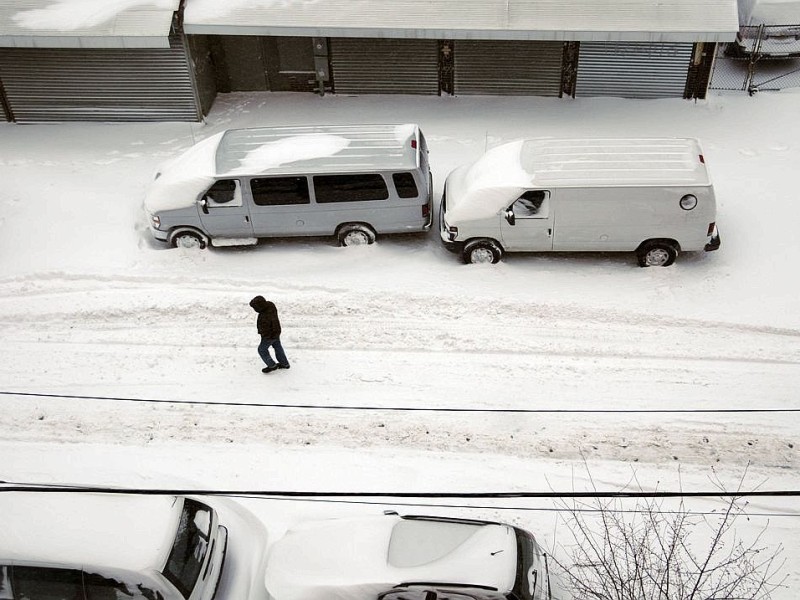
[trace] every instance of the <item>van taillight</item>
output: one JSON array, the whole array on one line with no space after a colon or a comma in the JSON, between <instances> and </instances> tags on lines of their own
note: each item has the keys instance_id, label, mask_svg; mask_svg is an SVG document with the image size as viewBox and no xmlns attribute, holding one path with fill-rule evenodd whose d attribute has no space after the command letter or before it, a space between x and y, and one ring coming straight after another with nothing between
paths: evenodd
<instances>
[{"instance_id":1,"label":"van taillight","mask_svg":"<svg viewBox=\"0 0 800 600\"><path fill-rule=\"evenodd\" d=\"M417 141L416 139L412 139L411 141L411 145L412 149L416 149L417 147Z\"/></svg>"},{"instance_id":2,"label":"van taillight","mask_svg":"<svg viewBox=\"0 0 800 600\"><path fill-rule=\"evenodd\" d=\"M707 236L711 236L714 234L715 230L715 222L711 222L708 227Z\"/></svg>"},{"instance_id":3,"label":"van taillight","mask_svg":"<svg viewBox=\"0 0 800 600\"><path fill-rule=\"evenodd\" d=\"M427 217L429 216L430 212L430 208L429 204L425 203L427 204L422 205L422 217L428 218Z\"/></svg>"},{"instance_id":4,"label":"van taillight","mask_svg":"<svg viewBox=\"0 0 800 600\"><path fill-rule=\"evenodd\" d=\"M701 163L701 164L705 164L704 156L701 154L699 155L699 159Z\"/></svg>"}]
</instances>

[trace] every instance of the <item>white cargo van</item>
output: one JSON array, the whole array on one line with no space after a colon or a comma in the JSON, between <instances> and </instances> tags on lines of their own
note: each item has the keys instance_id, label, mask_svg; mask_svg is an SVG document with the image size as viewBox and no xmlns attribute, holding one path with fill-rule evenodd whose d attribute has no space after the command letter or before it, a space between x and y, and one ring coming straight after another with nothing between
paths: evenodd
<instances>
[{"instance_id":1,"label":"white cargo van","mask_svg":"<svg viewBox=\"0 0 800 600\"><path fill-rule=\"evenodd\" d=\"M448 249L460 253L466 263L497 263L505 252L590 251L617 251L636 252L640 266L666 266L672 264L680 252L718 249L720 241L716 226L716 208L714 192L698 141L690 139L532 139L512 142L492 149L474 163L458 168L447 178L440 208L440 235Z\"/></svg>"},{"instance_id":2,"label":"white cargo van","mask_svg":"<svg viewBox=\"0 0 800 600\"><path fill-rule=\"evenodd\" d=\"M210 242L216 245L253 244L261 237L336 236L342 246L372 243L377 235L428 231L432 223L432 185L425 139L416 124L283 127L227 130L200 142L158 172L145 199L151 233L156 239L177 247L205 247Z\"/></svg>"}]
</instances>

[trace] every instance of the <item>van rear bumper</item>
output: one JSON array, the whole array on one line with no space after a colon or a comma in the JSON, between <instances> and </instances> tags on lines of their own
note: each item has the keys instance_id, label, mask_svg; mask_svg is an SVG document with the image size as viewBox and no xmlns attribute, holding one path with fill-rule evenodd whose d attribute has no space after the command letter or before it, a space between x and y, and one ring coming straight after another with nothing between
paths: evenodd
<instances>
[{"instance_id":1,"label":"van rear bumper","mask_svg":"<svg viewBox=\"0 0 800 600\"><path fill-rule=\"evenodd\" d=\"M719 249L721 244L721 240L718 231L715 231L714 234L708 243L705 245L704 250L707 252L714 251Z\"/></svg>"}]
</instances>

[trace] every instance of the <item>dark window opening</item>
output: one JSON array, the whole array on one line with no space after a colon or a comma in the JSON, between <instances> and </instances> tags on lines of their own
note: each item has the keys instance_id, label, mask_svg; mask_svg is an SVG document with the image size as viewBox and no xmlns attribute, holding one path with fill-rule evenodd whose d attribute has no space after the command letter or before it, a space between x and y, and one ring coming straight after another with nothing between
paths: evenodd
<instances>
[{"instance_id":1,"label":"dark window opening","mask_svg":"<svg viewBox=\"0 0 800 600\"><path fill-rule=\"evenodd\" d=\"M252 196L255 204L261 206L310 204L308 182L306 177L277 177L275 178L252 179L250 183Z\"/></svg>"},{"instance_id":2,"label":"dark window opening","mask_svg":"<svg viewBox=\"0 0 800 600\"><path fill-rule=\"evenodd\" d=\"M314 183L316 201L320 203L351 202L382 200L389 199L388 189L385 181L380 174L355 174L348 175L314 176Z\"/></svg>"},{"instance_id":3,"label":"dark window opening","mask_svg":"<svg viewBox=\"0 0 800 600\"><path fill-rule=\"evenodd\" d=\"M205 193L204 197L214 206L218 205L241 206L241 196L238 192L239 184L238 180L220 180L214 183L210 189Z\"/></svg>"},{"instance_id":4,"label":"dark window opening","mask_svg":"<svg viewBox=\"0 0 800 600\"><path fill-rule=\"evenodd\" d=\"M80 570L30 567L14 567L13 571L15 591L17 600L84 600L82 574Z\"/></svg>"},{"instance_id":5,"label":"dark window opening","mask_svg":"<svg viewBox=\"0 0 800 600\"><path fill-rule=\"evenodd\" d=\"M306 37L279 36L275 38L278 52L279 71L282 73L314 73L315 69L312 40Z\"/></svg>"},{"instance_id":6,"label":"dark window opening","mask_svg":"<svg viewBox=\"0 0 800 600\"><path fill-rule=\"evenodd\" d=\"M413 198L418 197L419 194L416 183L412 174L407 172L405 173L394 173L392 176L397 193L400 198Z\"/></svg>"}]
</instances>

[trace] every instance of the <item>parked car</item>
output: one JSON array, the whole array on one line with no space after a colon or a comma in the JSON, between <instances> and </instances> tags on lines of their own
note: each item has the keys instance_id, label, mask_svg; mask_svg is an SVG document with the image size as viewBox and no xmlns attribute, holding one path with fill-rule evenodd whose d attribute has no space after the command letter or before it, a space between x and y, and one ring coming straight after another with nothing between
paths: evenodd
<instances>
[{"instance_id":1,"label":"parked car","mask_svg":"<svg viewBox=\"0 0 800 600\"><path fill-rule=\"evenodd\" d=\"M121 598L132 600L213 600L222 572L226 552L227 529L219 523L216 511L199 500L183 497L77 493L2 492L0 499L0 600L115 600Z\"/></svg>"},{"instance_id":2,"label":"parked car","mask_svg":"<svg viewBox=\"0 0 800 600\"><path fill-rule=\"evenodd\" d=\"M447 249L460 253L466 263L497 263L506 252L593 251L636 252L640 266L669 266L682 251L715 250L721 245L716 225L716 205L714 191L699 144L693 139L539 139L516 141L493 148L472 164L460 167L448 176L440 208L440 236Z\"/></svg>"},{"instance_id":3,"label":"parked car","mask_svg":"<svg viewBox=\"0 0 800 600\"><path fill-rule=\"evenodd\" d=\"M426 516L401 516L396 513L388 513L382 516L330 520L305 524L289 532L274 545L268 557L265 581L268 593L273 600L547 600L563 597L551 586L546 555L531 533L519 528L496 522Z\"/></svg>"},{"instance_id":4,"label":"parked car","mask_svg":"<svg viewBox=\"0 0 800 600\"><path fill-rule=\"evenodd\" d=\"M206 247L209 242L215 245L250 244L263 237L336 236L342 246L370 244L377 235L428 231L432 223L432 182L425 139L417 124L398 125L376 125L284 127L228 130L200 142L157 173L145 200L151 232L156 239L178 247Z\"/></svg>"}]
</instances>

